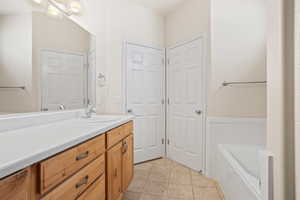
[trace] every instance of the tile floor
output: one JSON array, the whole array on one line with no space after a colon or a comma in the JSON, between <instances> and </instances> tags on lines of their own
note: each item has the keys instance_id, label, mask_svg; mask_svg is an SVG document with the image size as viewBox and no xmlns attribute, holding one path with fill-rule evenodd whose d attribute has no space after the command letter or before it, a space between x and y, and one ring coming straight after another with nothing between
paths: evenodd
<instances>
[{"instance_id":1,"label":"tile floor","mask_svg":"<svg viewBox=\"0 0 300 200\"><path fill-rule=\"evenodd\" d=\"M164 158L140 164L135 166L135 177L124 196L123 200L223 200L221 192L219 192L218 188L217 183L203 176L198 173L172 161Z\"/></svg>"}]
</instances>

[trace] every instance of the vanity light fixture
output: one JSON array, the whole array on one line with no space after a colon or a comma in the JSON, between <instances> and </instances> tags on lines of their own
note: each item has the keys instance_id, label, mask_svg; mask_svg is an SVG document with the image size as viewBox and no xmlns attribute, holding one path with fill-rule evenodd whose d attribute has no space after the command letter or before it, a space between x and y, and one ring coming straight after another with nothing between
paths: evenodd
<instances>
[{"instance_id":1,"label":"vanity light fixture","mask_svg":"<svg viewBox=\"0 0 300 200\"><path fill-rule=\"evenodd\" d=\"M43 0L33 0L34 3L41 4L45 1Z\"/></svg>"},{"instance_id":2,"label":"vanity light fixture","mask_svg":"<svg viewBox=\"0 0 300 200\"><path fill-rule=\"evenodd\" d=\"M62 12L54 6L50 4L49 4L47 8L47 14L50 16L58 18L62 18Z\"/></svg>"},{"instance_id":3,"label":"vanity light fixture","mask_svg":"<svg viewBox=\"0 0 300 200\"><path fill-rule=\"evenodd\" d=\"M52 16L57 17L62 16L62 14L64 14L68 16L81 14L82 9L82 5L80 1L81 0L32 0L35 4L39 4L41 6L46 7L47 13L48 14Z\"/></svg>"}]
</instances>

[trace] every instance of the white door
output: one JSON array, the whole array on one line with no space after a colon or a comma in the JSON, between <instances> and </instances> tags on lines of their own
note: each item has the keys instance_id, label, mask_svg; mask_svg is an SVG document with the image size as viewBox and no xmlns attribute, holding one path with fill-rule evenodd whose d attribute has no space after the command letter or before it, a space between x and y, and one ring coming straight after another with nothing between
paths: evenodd
<instances>
[{"instance_id":1,"label":"white door","mask_svg":"<svg viewBox=\"0 0 300 200\"><path fill-rule=\"evenodd\" d=\"M42 78L42 110L47 111L52 111L59 110L60 105L64 105L66 109L79 109L84 107L86 95L86 89L87 85L86 81L85 56L78 54L63 53L59 52L43 50L41 54Z\"/></svg>"},{"instance_id":2,"label":"white door","mask_svg":"<svg viewBox=\"0 0 300 200\"><path fill-rule=\"evenodd\" d=\"M167 131L168 141L168 155L171 159L191 168L198 171L203 170L204 162L204 138L205 116L205 100L204 61L204 38L199 38L199 39L168 49L168 59L167 76L168 105L167 109L168 115Z\"/></svg>"},{"instance_id":3,"label":"white door","mask_svg":"<svg viewBox=\"0 0 300 200\"><path fill-rule=\"evenodd\" d=\"M135 146L134 150L135 154L135 163L141 162L161 157L165 154L165 149L164 141L165 135L165 119L164 115L165 111L164 98L164 68L165 70L164 62L165 52L163 50L127 43L126 46L127 84L127 111L137 116L134 122L135 126L134 142Z\"/></svg>"}]
</instances>

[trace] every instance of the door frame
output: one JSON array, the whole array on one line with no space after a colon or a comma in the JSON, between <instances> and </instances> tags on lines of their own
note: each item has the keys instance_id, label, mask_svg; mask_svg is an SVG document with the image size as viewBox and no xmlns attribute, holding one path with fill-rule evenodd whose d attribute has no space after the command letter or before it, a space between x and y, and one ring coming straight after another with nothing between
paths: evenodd
<instances>
[{"instance_id":1,"label":"door frame","mask_svg":"<svg viewBox=\"0 0 300 200\"><path fill-rule=\"evenodd\" d=\"M203 72L202 77L203 89L202 93L203 97L203 121L203 126L202 130L203 132L203 136L202 140L203 142L202 146L203 158L203 164L201 173L206 174L207 168L206 170L207 141L206 142L207 137L206 129L207 123L207 110L208 94L209 80L210 80L209 76L211 68L210 66L209 57L210 54L208 46L208 39L207 34L203 33L198 36L194 38L191 40L189 40L172 45L166 48L166 84L165 82L166 88L166 99L169 99L169 94L168 81L169 77L168 70L167 70L169 66L169 53L170 49L171 49L182 46L197 40L199 39L203 39L204 46L203 49ZM169 144L168 146L169 138L169 129L170 129L168 125L169 120L168 103L166 103L166 140L168 141L166 144L166 155L168 158L169 150Z\"/></svg>"},{"instance_id":2,"label":"door frame","mask_svg":"<svg viewBox=\"0 0 300 200\"><path fill-rule=\"evenodd\" d=\"M38 70L40 75L38 80L39 82L38 86L39 85L40 86L38 92L39 102L39 106L40 106L39 110L42 111L45 106L45 97L46 95L44 90L42 89L46 86L47 87L46 77L47 75L47 70L46 72L43 63L43 53L46 52L50 52L66 54L70 54L74 55L83 56L84 58L84 77L83 82L84 80L84 86L83 91L84 97L83 101L85 106L87 103L88 95L87 90L88 84L87 86L88 76L87 78L88 72L88 57L86 53L80 52L76 52L59 50L47 48L42 48L44 49L39 49L39 65L38 63L39 68Z\"/></svg>"},{"instance_id":3,"label":"door frame","mask_svg":"<svg viewBox=\"0 0 300 200\"><path fill-rule=\"evenodd\" d=\"M164 53L163 60L164 58L163 75L162 87L163 91L163 100L162 98L163 104L163 114L162 112L163 118L163 132L162 139L164 140L162 145L163 152L162 150L162 155L164 158L167 154L166 147L166 137L167 139L166 130L166 120L167 114L166 110L167 106L166 101L166 93L167 95L166 88L167 84L166 83L166 63L167 65L166 58L166 48L164 48L156 47L144 44L141 44L137 42L133 42L126 40L123 41L122 50L122 72L121 70L122 76L122 98L123 106L122 104L122 109L124 113L127 113L128 102L127 101L128 97L127 90L128 86L127 85L127 52L128 54L127 46L130 45L134 45L136 46L148 48L162 51Z\"/></svg>"}]
</instances>

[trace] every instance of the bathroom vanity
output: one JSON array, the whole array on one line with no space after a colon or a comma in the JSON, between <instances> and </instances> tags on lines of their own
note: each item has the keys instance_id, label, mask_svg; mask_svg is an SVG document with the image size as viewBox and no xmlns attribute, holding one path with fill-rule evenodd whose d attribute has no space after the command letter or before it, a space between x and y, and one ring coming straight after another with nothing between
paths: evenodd
<instances>
[{"instance_id":1,"label":"bathroom vanity","mask_svg":"<svg viewBox=\"0 0 300 200\"><path fill-rule=\"evenodd\" d=\"M76 200L121 200L133 177L133 124L132 117L128 116L121 116L113 117L109 116L107 117L93 117L90 119L72 118L37 126L23 127L11 130L7 127L8 131L0 132L1 157L0 160L0 200ZM59 130L58 127L68 131L61 138L51 139L51 131ZM63 130L59 133L52 132L53 137L59 137L63 134ZM44 132L40 132L40 138L34 133L40 130L44 130ZM0 124L9 122L4 119L0 119ZM5 149L5 143L9 146L14 149ZM20 141L13 141L14 137ZM71 125L74 129L68 129ZM22 165L27 167L21 169ZM32 143L25 143L30 140ZM13 143L8 144L9 140ZM13 146L17 144L21 144L18 146Z\"/></svg>"}]
</instances>

